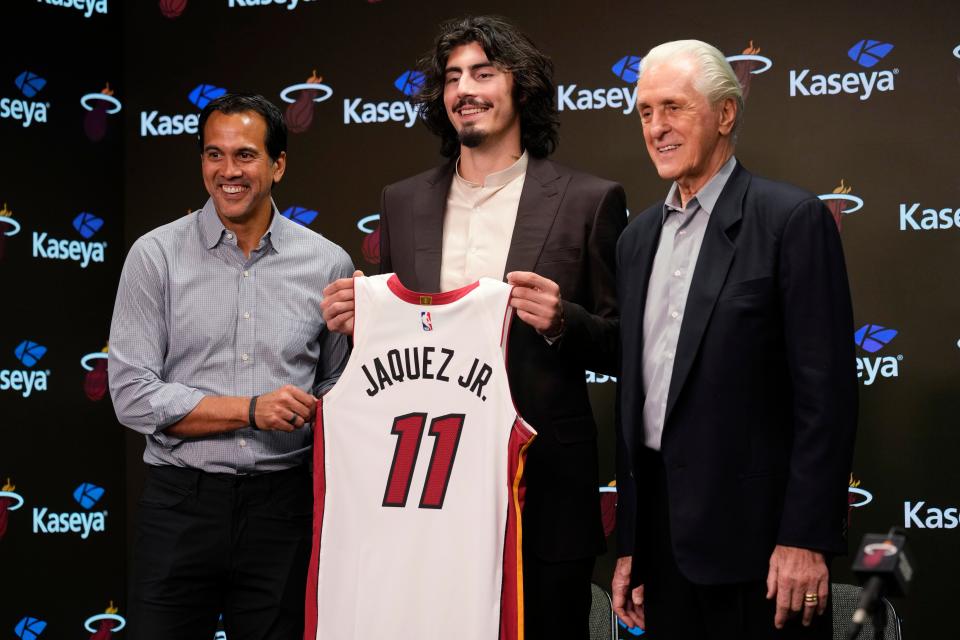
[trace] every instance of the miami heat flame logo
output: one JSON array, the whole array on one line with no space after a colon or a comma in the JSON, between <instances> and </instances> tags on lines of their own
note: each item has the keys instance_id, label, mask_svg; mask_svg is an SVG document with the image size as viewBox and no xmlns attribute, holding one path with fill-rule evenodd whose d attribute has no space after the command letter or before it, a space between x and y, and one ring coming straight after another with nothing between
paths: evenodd
<instances>
[{"instance_id":1,"label":"miami heat flame logo","mask_svg":"<svg viewBox=\"0 0 960 640\"><path fill-rule=\"evenodd\" d=\"M5 537L9 519L9 512L14 511L23 506L24 500L22 496L15 492L15 486L9 478L0 491L0 541Z\"/></svg>"},{"instance_id":2,"label":"miami heat flame logo","mask_svg":"<svg viewBox=\"0 0 960 640\"><path fill-rule=\"evenodd\" d=\"M837 226L838 230L842 230L842 216L851 214L861 209L864 203L862 199L854 195L851 195L852 187L845 184L844 180L841 178L840 184L829 194L820 195L819 198L824 202L831 213Z\"/></svg>"},{"instance_id":3,"label":"miami heat flame logo","mask_svg":"<svg viewBox=\"0 0 960 640\"><path fill-rule=\"evenodd\" d=\"M290 86L284 89L280 96L284 102L290 103L286 110L284 118L288 128L293 133L302 133L308 130L313 122L314 112L314 103L326 101L332 94L332 89L327 85L322 83L323 79L313 70L311 76L302 83ZM292 96L296 93L296 99Z\"/></svg>"},{"instance_id":4,"label":"miami heat flame logo","mask_svg":"<svg viewBox=\"0 0 960 640\"><path fill-rule=\"evenodd\" d=\"M616 524L616 517L617 493L616 480L610 482L607 486L600 486L601 495L600 500L601 504L602 526L606 537L610 536L614 529Z\"/></svg>"},{"instance_id":5,"label":"miami heat flame logo","mask_svg":"<svg viewBox=\"0 0 960 640\"><path fill-rule=\"evenodd\" d=\"M125 626L126 622L124 618L118 615L118 609L114 605L111 600L104 613L92 616L84 622L84 628L92 634L88 640L109 640L113 638L113 633L122 630Z\"/></svg>"},{"instance_id":6,"label":"miami heat flame logo","mask_svg":"<svg viewBox=\"0 0 960 640\"><path fill-rule=\"evenodd\" d=\"M734 71L741 86L744 101L747 100L750 90L752 76L763 73L772 67L772 62L768 57L758 55L762 49L754 46L753 40L750 40L748 47L743 50L742 54L726 57Z\"/></svg>"}]
</instances>

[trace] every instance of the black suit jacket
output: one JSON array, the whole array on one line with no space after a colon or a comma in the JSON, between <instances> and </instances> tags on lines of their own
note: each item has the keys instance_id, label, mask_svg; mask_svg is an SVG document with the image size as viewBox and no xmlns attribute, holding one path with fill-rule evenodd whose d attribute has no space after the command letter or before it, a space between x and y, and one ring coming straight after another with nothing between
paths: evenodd
<instances>
[{"instance_id":1,"label":"black suit jacket","mask_svg":"<svg viewBox=\"0 0 960 640\"><path fill-rule=\"evenodd\" d=\"M552 347L528 325L514 318L508 345L508 373L513 398L521 414L540 433L529 449L525 476L527 489L523 521L525 546L546 561L557 561L593 556L605 548L599 508L596 426L586 390L585 369L615 373L618 356L618 313L615 295L614 253L616 241L626 224L625 195L620 185L557 165L549 160L529 158L505 271L533 271L559 284L566 327L563 337ZM444 212L456 163L451 162L383 189L381 217L381 273L395 272L406 287L423 292L439 292Z\"/></svg>"},{"instance_id":2,"label":"black suit jacket","mask_svg":"<svg viewBox=\"0 0 960 640\"><path fill-rule=\"evenodd\" d=\"M685 307L668 396L661 450L667 473L671 534L678 566L695 583L708 584L765 579L772 548L778 543L838 554L846 550L847 489L856 425L857 391L851 302L840 238L829 212L817 197L792 186L755 177L738 165L728 180L708 221ZM618 435L618 544L621 555L631 553L636 533L657 524L645 522L645 487L636 485L635 453L643 444L642 327L648 281L662 226L662 201L635 217L617 246L618 286L621 306L622 346ZM643 581L644 566L635 567L635 580Z\"/></svg>"}]
</instances>

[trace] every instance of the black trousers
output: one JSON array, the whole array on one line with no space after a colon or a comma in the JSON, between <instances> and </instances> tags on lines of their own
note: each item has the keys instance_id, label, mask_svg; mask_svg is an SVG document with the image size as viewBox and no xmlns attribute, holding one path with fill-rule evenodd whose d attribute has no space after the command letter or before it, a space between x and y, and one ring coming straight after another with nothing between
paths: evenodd
<instances>
[{"instance_id":1,"label":"black trousers","mask_svg":"<svg viewBox=\"0 0 960 640\"><path fill-rule=\"evenodd\" d=\"M751 582L719 585L699 585L688 580L677 566L671 539L665 470L660 453L643 447L637 467L643 475L636 488L647 496L648 513L638 514L634 561L635 573L643 571L644 581L635 577L635 582L645 582L644 606L647 634L642 637L655 640L829 640L832 636L832 606L830 602L823 616L815 615L810 627L801 626L799 615L788 622L783 630L774 628L775 600L766 600L766 579Z\"/></svg>"},{"instance_id":2,"label":"black trousers","mask_svg":"<svg viewBox=\"0 0 960 640\"><path fill-rule=\"evenodd\" d=\"M232 640L274 639L301 640L303 633L305 586L311 538L312 486L310 476L305 467L253 476L214 474L170 466L149 467L141 500L134 549L131 607L131 637L140 640L211 640L221 613L228 638Z\"/></svg>"},{"instance_id":3,"label":"black trousers","mask_svg":"<svg viewBox=\"0 0 960 640\"><path fill-rule=\"evenodd\" d=\"M589 640L589 616L592 596L590 587L595 557L561 562L546 562L525 549L523 558L524 596L524 631L526 640Z\"/></svg>"}]
</instances>

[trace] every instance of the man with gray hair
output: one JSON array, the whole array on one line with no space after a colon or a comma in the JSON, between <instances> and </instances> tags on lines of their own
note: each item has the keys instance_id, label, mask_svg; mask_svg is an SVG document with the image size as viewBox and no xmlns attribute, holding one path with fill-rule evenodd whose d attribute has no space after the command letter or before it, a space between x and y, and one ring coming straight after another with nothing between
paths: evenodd
<instances>
[{"instance_id":1,"label":"man with gray hair","mask_svg":"<svg viewBox=\"0 0 960 640\"><path fill-rule=\"evenodd\" d=\"M617 455L619 556L612 585L615 611L627 624L646 628L651 638L830 638L829 559L846 551L847 479L851 465L857 410L857 397L851 300L839 235L829 212L817 197L798 188L751 175L734 157L735 137L743 112L742 90L722 53L706 43L690 40L660 44L643 59L636 93L646 148L660 177L672 181L667 197L638 216L618 240L617 266L622 348Z\"/></svg>"}]
</instances>

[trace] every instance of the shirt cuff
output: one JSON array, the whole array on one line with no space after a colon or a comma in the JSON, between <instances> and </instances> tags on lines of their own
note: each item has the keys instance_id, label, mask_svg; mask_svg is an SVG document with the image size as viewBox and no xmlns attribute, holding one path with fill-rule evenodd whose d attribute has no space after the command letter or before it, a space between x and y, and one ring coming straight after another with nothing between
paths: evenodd
<instances>
[{"instance_id":1,"label":"shirt cuff","mask_svg":"<svg viewBox=\"0 0 960 640\"><path fill-rule=\"evenodd\" d=\"M182 441L181 439L167 435L163 432L165 428L179 421L191 412L206 395L199 390L177 383L166 383L151 397L150 403L154 418L155 429L152 435L162 446L171 447Z\"/></svg>"}]
</instances>

